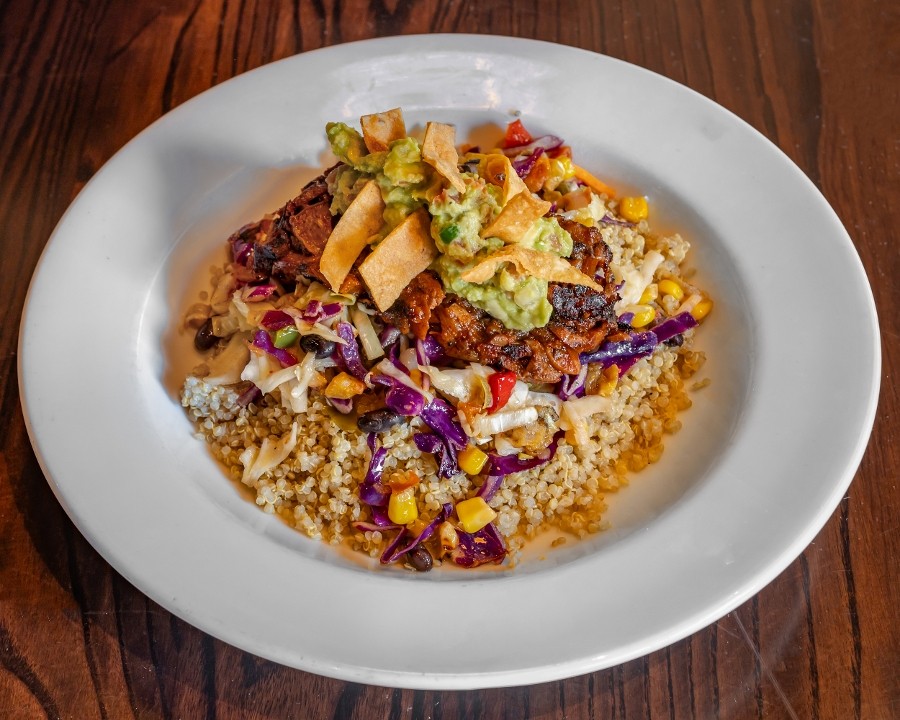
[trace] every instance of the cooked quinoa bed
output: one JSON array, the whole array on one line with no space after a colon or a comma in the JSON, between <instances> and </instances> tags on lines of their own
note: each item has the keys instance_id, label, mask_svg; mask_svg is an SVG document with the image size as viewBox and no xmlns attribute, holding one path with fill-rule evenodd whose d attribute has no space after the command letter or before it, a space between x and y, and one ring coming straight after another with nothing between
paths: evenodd
<instances>
[{"instance_id":1,"label":"cooked quinoa bed","mask_svg":"<svg viewBox=\"0 0 900 720\"><path fill-rule=\"evenodd\" d=\"M637 363L612 392L612 411L589 418L590 442L575 448L563 439L553 460L538 468L508 475L489 505L498 513L496 525L507 541L513 563L526 540L551 527L581 536L604 529L605 494L627 485L629 476L662 456L665 435L676 432L682 425L676 414L691 405L684 383L702 363L704 357L683 347L661 349ZM370 455L364 432L342 430L329 415L322 398L313 399L306 415L296 417L267 395L262 403L239 407L236 392L226 387L212 387L193 375L185 383L182 401L198 430L197 436L207 441L214 456L224 464L233 480L240 483L244 467L238 456L249 446L258 446L266 436L281 437L298 421L301 436L291 457L251 485L258 505L267 513L280 515L287 523L308 535L335 544L347 542L354 549L378 558L388 539L378 531L357 532L351 523L365 519L368 511L356 493L359 481L365 474ZM417 489L427 515L436 513L443 503L459 501L471 495L477 485L463 473L447 480L439 478L433 455L419 451L412 441L412 435L423 427L416 418L381 435L381 444L389 450L384 473L399 469L413 471L422 479Z\"/></svg>"}]
</instances>

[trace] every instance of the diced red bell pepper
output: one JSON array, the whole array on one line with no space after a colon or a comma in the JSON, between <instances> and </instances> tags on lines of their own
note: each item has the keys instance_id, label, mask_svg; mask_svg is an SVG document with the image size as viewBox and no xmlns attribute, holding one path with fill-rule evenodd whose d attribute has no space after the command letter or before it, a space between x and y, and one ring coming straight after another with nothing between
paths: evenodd
<instances>
[{"instance_id":1,"label":"diced red bell pepper","mask_svg":"<svg viewBox=\"0 0 900 720\"><path fill-rule=\"evenodd\" d=\"M503 144L504 148L510 148L528 144L534 139L518 119L508 125Z\"/></svg>"},{"instance_id":2,"label":"diced red bell pepper","mask_svg":"<svg viewBox=\"0 0 900 720\"><path fill-rule=\"evenodd\" d=\"M491 414L501 409L506 405L510 398L517 381L517 377L515 373L510 371L492 373L487 379L491 391L492 399L491 405L488 409L488 414Z\"/></svg>"}]
</instances>

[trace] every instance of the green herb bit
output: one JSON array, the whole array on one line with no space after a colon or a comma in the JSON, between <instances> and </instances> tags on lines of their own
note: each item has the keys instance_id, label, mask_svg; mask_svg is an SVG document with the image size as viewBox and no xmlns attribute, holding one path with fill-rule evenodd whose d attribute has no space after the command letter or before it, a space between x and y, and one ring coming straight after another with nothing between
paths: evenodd
<instances>
[{"instance_id":1,"label":"green herb bit","mask_svg":"<svg viewBox=\"0 0 900 720\"><path fill-rule=\"evenodd\" d=\"M453 224L448 226L441 230L440 235L440 239L445 243L449 243L458 237L460 231L457 225Z\"/></svg>"}]
</instances>

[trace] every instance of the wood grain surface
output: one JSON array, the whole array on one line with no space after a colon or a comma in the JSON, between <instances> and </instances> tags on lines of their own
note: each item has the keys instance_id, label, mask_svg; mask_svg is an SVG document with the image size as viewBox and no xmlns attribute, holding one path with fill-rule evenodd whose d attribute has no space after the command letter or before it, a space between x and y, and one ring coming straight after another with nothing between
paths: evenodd
<instances>
[{"instance_id":1,"label":"wood grain surface","mask_svg":"<svg viewBox=\"0 0 900 720\"><path fill-rule=\"evenodd\" d=\"M900 718L900 442L896 377L900 360L900 234L900 4L893 0L678 1L304 0L295 3L254 0L5 0L0 3L0 532L0 716L7 718L595 718L830 718L874 720ZM279 58L337 43L387 35L435 32L493 33L554 41L611 55L668 76L725 106L770 138L811 178L844 221L869 275L880 315L884 359L882 393L874 434L851 489L813 543L768 587L722 620L673 645L621 666L568 680L527 687L459 692L393 690L322 678L261 660L206 635L154 604L107 565L73 526L48 487L30 446L19 398L16 370L18 326L30 276L57 221L86 181L124 144L161 115L217 83ZM840 346L840 328L835 328L836 352L853 352ZM786 306L784 321L802 323Z\"/></svg>"}]
</instances>

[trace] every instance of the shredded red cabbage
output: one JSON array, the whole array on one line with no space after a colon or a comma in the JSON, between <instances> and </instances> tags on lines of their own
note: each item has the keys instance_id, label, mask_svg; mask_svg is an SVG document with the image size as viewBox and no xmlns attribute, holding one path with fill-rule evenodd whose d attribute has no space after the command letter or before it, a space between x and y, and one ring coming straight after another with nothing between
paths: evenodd
<instances>
[{"instance_id":1,"label":"shredded red cabbage","mask_svg":"<svg viewBox=\"0 0 900 720\"><path fill-rule=\"evenodd\" d=\"M391 530L399 528L400 526L395 524L381 525L375 522L361 521L356 521L352 523L354 529L364 532L369 531L380 531Z\"/></svg>"},{"instance_id":2,"label":"shredded red cabbage","mask_svg":"<svg viewBox=\"0 0 900 720\"><path fill-rule=\"evenodd\" d=\"M369 433L367 439L368 446L372 454L366 475L359 487L359 496L361 501L371 506L382 507L388 504L390 496L390 489L382 484L381 480L387 456L387 450L383 447L376 447L376 437L374 433Z\"/></svg>"},{"instance_id":3,"label":"shredded red cabbage","mask_svg":"<svg viewBox=\"0 0 900 720\"><path fill-rule=\"evenodd\" d=\"M626 358L619 359L613 362L618 368L619 377L625 376L628 372L643 356L634 355Z\"/></svg>"},{"instance_id":4,"label":"shredded red cabbage","mask_svg":"<svg viewBox=\"0 0 900 720\"><path fill-rule=\"evenodd\" d=\"M564 375L560 382L556 393L559 398L565 401L573 397L580 397L584 395L587 372L587 365L583 363L580 370L577 375Z\"/></svg>"},{"instance_id":5,"label":"shredded red cabbage","mask_svg":"<svg viewBox=\"0 0 900 720\"><path fill-rule=\"evenodd\" d=\"M387 386L389 389L385 397L385 401L388 407L398 414L406 416L416 416L420 415L425 406L425 397L423 393L404 384L395 378L378 372L372 372L367 379L372 383ZM397 367L404 369L401 363Z\"/></svg>"},{"instance_id":6,"label":"shredded red cabbage","mask_svg":"<svg viewBox=\"0 0 900 720\"><path fill-rule=\"evenodd\" d=\"M490 465L488 473L488 477L495 476L502 477L506 475L531 469L539 466L549 461L555 456L559 442L564 434L561 430L555 434L548 448L538 455L527 459L521 459L516 455L501 456L494 454L489 454Z\"/></svg>"},{"instance_id":7,"label":"shredded red cabbage","mask_svg":"<svg viewBox=\"0 0 900 720\"><path fill-rule=\"evenodd\" d=\"M391 363L396 368L408 376L410 374L410 370L400 359L400 353L403 348L402 343L398 342L392 345L388 350L386 357Z\"/></svg>"},{"instance_id":8,"label":"shredded red cabbage","mask_svg":"<svg viewBox=\"0 0 900 720\"><path fill-rule=\"evenodd\" d=\"M605 342L595 351L581 354L580 359L582 363L600 363L605 368L614 364L618 366L620 375L624 375L638 360L651 354L658 344L666 341L696 326L697 322L690 313L685 312L663 321L648 331L634 333L626 340L615 342Z\"/></svg>"},{"instance_id":9,"label":"shredded red cabbage","mask_svg":"<svg viewBox=\"0 0 900 720\"><path fill-rule=\"evenodd\" d=\"M698 325L697 320L688 312L684 312L660 322L651 329L656 336L659 342L665 342L678 335Z\"/></svg>"},{"instance_id":10,"label":"shredded red cabbage","mask_svg":"<svg viewBox=\"0 0 900 720\"><path fill-rule=\"evenodd\" d=\"M317 300L312 298L302 312L303 319L311 323L315 323L333 317L341 312L342 304L337 302L333 303L324 304Z\"/></svg>"},{"instance_id":11,"label":"shredded red cabbage","mask_svg":"<svg viewBox=\"0 0 900 720\"><path fill-rule=\"evenodd\" d=\"M401 415L408 416L416 416L420 414L425 406L425 399L422 393L412 389L395 380L393 384L386 394L385 401L388 408Z\"/></svg>"},{"instance_id":12,"label":"shredded red cabbage","mask_svg":"<svg viewBox=\"0 0 900 720\"><path fill-rule=\"evenodd\" d=\"M281 363L283 367L288 367L299 363L298 359L286 349L277 348L274 344L268 332L264 330L258 330L254 336L253 345L263 350L274 357Z\"/></svg>"},{"instance_id":13,"label":"shredded red cabbage","mask_svg":"<svg viewBox=\"0 0 900 720\"><path fill-rule=\"evenodd\" d=\"M396 529L402 527L391 521L386 508L382 506L371 506L370 510L372 517L372 521L356 521L351 524L355 529L363 531L383 531Z\"/></svg>"},{"instance_id":14,"label":"shredded red cabbage","mask_svg":"<svg viewBox=\"0 0 900 720\"><path fill-rule=\"evenodd\" d=\"M606 341L595 351L581 354L580 359L582 363L601 363L604 368L614 364L619 365L621 371L623 363L644 357L650 354L659 343L657 335L652 331L633 333L627 340L612 342Z\"/></svg>"},{"instance_id":15,"label":"shredded red cabbage","mask_svg":"<svg viewBox=\"0 0 900 720\"><path fill-rule=\"evenodd\" d=\"M332 398L327 398L328 402L334 407L334 409L343 414L349 414L353 409L353 403L352 399Z\"/></svg>"},{"instance_id":16,"label":"shredded red cabbage","mask_svg":"<svg viewBox=\"0 0 900 720\"><path fill-rule=\"evenodd\" d=\"M425 366L435 362L439 362L446 357L443 349L439 343L433 335L427 335L424 340L416 340L416 357L417 361L420 366Z\"/></svg>"},{"instance_id":17,"label":"shredded red cabbage","mask_svg":"<svg viewBox=\"0 0 900 720\"><path fill-rule=\"evenodd\" d=\"M262 231L268 230L263 227L263 223L257 222L252 222L246 224L233 234L230 239L233 262L241 266L250 267L253 249L253 244L242 239L252 231L255 235Z\"/></svg>"},{"instance_id":18,"label":"shredded red cabbage","mask_svg":"<svg viewBox=\"0 0 900 720\"><path fill-rule=\"evenodd\" d=\"M401 333L399 329L393 326L385 326L379 335L379 340L383 348L387 348L395 344L399 340Z\"/></svg>"},{"instance_id":19,"label":"shredded red cabbage","mask_svg":"<svg viewBox=\"0 0 900 720\"><path fill-rule=\"evenodd\" d=\"M409 531L405 527L401 527L400 530L394 538L388 545L383 552L380 558L381 564L389 564L396 561L406 551L400 551L399 549L402 543L408 539L410 535Z\"/></svg>"},{"instance_id":20,"label":"shredded red cabbage","mask_svg":"<svg viewBox=\"0 0 900 720\"><path fill-rule=\"evenodd\" d=\"M504 475L488 475L476 494L477 496L483 498L487 503L491 500L502 485Z\"/></svg>"},{"instance_id":21,"label":"shredded red cabbage","mask_svg":"<svg viewBox=\"0 0 900 720\"><path fill-rule=\"evenodd\" d=\"M503 149L502 152L509 157L513 158L526 153L532 153L539 149L543 151L553 150L563 145L563 140L557 136L549 135L545 135L536 138L527 144Z\"/></svg>"},{"instance_id":22,"label":"shredded red cabbage","mask_svg":"<svg viewBox=\"0 0 900 720\"><path fill-rule=\"evenodd\" d=\"M236 239L232 244L232 252L233 260L237 265L248 266L250 259L252 256L253 244Z\"/></svg>"},{"instance_id":23,"label":"shredded red cabbage","mask_svg":"<svg viewBox=\"0 0 900 720\"><path fill-rule=\"evenodd\" d=\"M414 442L420 451L434 454L438 462L439 477L448 478L457 475L460 471L457 452L455 447L440 436L433 433L416 433L414 437Z\"/></svg>"},{"instance_id":24,"label":"shredded red cabbage","mask_svg":"<svg viewBox=\"0 0 900 720\"><path fill-rule=\"evenodd\" d=\"M386 506L371 506L370 510L374 524L382 528L393 526L397 525L389 519L388 511Z\"/></svg>"},{"instance_id":25,"label":"shredded red cabbage","mask_svg":"<svg viewBox=\"0 0 900 720\"><path fill-rule=\"evenodd\" d=\"M247 387L242 390L238 396L236 401L239 406L246 407L251 403L256 401L262 397L262 392L256 385L251 382L247 382Z\"/></svg>"},{"instance_id":26,"label":"shredded red cabbage","mask_svg":"<svg viewBox=\"0 0 900 720\"><path fill-rule=\"evenodd\" d=\"M628 227L634 227L635 223L623 220L620 220L606 213L600 220L601 223L606 224L616 225Z\"/></svg>"},{"instance_id":27,"label":"shredded red cabbage","mask_svg":"<svg viewBox=\"0 0 900 720\"><path fill-rule=\"evenodd\" d=\"M282 310L272 310L266 312L260 323L265 329L272 331L276 331L284 327L295 325L292 317Z\"/></svg>"},{"instance_id":28,"label":"shredded red cabbage","mask_svg":"<svg viewBox=\"0 0 900 720\"><path fill-rule=\"evenodd\" d=\"M395 562L407 553L430 538L441 524L446 521L452 511L452 505L444 504L438 514L418 535L414 536L404 527L382 554L380 561L383 565Z\"/></svg>"},{"instance_id":29,"label":"shredded red cabbage","mask_svg":"<svg viewBox=\"0 0 900 720\"><path fill-rule=\"evenodd\" d=\"M251 288L244 298L246 302L260 302L269 298L277 292L277 287L271 283L253 286Z\"/></svg>"},{"instance_id":30,"label":"shredded red cabbage","mask_svg":"<svg viewBox=\"0 0 900 720\"><path fill-rule=\"evenodd\" d=\"M524 178L530 173L540 156L544 154L544 149L538 146L534 151L529 154L523 155L517 155L511 163L517 174L520 178Z\"/></svg>"},{"instance_id":31,"label":"shredded red cabbage","mask_svg":"<svg viewBox=\"0 0 900 720\"><path fill-rule=\"evenodd\" d=\"M468 443L468 439L457 419L455 410L446 402L439 398L435 398L424 407L421 413L422 420L458 450L465 448Z\"/></svg>"},{"instance_id":32,"label":"shredded red cabbage","mask_svg":"<svg viewBox=\"0 0 900 720\"><path fill-rule=\"evenodd\" d=\"M345 343L341 344L337 344L338 351L348 372L359 379L365 379L367 371L362 362L358 345L354 333L352 325L344 321L337 323L336 333Z\"/></svg>"},{"instance_id":33,"label":"shredded red cabbage","mask_svg":"<svg viewBox=\"0 0 900 720\"><path fill-rule=\"evenodd\" d=\"M496 527L491 523L475 533L467 533L461 530L457 530L459 544L451 553L451 559L458 565L469 568L489 563L501 563L508 552L503 539Z\"/></svg>"}]
</instances>

